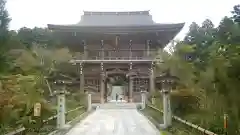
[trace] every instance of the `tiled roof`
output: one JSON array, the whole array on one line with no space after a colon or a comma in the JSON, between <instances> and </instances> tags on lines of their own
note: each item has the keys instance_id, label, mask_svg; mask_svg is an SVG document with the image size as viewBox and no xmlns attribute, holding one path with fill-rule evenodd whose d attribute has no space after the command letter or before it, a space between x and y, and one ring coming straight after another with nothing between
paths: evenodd
<instances>
[{"instance_id":1,"label":"tiled roof","mask_svg":"<svg viewBox=\"0 0 240 135\"><path fill-rule=\"evenodd\" d=\"M86 26L117 26L136 25L151 25L156 23L152 20L152 16L149 13L149 11L140 11L122 12L98 12L88 11L84 11L84 15L82 15L81 20L77 25Z\"/></svg>"},{"instance_id":2,"label":"tiled roof","mask_svg":"<svg viewBox=\"0 0 240 135\"><path fill-rule=\"evenodd\" d=\"M106 12L88 11L84 11L84 13L81 18L80 22L76 24L64 25L60 25L48 24L48 28L52 30L57 30L72 31L86 33L137 33L142 32L140 33L153 32L164 32L168 31L172 33L174 35L178 33L183 27L185 23L167 24L156 23L152 20L152 16L149 13L149 11L142 11L120 12Z\"/></svg>"}]
</instances>

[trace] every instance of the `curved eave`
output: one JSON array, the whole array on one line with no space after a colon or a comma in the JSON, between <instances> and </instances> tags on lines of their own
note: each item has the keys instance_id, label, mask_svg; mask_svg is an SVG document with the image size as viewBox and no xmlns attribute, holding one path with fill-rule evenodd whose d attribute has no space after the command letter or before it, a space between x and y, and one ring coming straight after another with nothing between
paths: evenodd
<instances>
[{"instance_id":1,"label":"curved eave","mask_svg":"<svg viewBox=\"0 0 240 135\"><path fill-rule=\"evenodd\" d=\"M70 25L58 25L48 24L48 28L51 30L58 31L79 32L84 33L122 33L139 33L158 32L162 32L166 31L177 33L183 28L184 24L185 23L180 23L176 24L160 24L146 25L138 26L134 25L130 26L88 26Z\"/></svg>"}]
</instances>

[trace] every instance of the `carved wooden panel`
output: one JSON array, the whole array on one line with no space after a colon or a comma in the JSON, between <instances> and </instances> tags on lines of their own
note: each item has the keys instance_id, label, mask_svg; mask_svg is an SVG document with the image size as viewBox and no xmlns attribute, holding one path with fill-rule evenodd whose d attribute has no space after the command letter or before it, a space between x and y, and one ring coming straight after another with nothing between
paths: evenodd
<instances>
[{"instance_id":1,"label":"carved wooden panel","mask_svg":"<svg viewBox=\"0 0 240 135\"><path fill-rule=\"evenodd\" d=\"M148 91L149 89L149 79L147 78L135 78L133 82L133 91L135 92Z\"/></svg>"}]
</instances>

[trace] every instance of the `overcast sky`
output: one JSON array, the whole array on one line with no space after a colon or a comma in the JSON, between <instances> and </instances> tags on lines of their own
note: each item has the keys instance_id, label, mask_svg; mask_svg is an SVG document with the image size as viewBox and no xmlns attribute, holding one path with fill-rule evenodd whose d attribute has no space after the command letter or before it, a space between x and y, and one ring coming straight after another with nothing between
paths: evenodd
<instances>
[{"instance_id":1,"label":"overcast sky","mask_svg":"<svg viewBox=\"0 0 240 135\"><path fill-rule=\"evenodd\" d=\"M184 28L181 32L176 38L182 38L187 31L190 23L194 21L200 24L203 21L207 18L211 19L213 23L217 25L223 16L230 15L230 11L232 11L234 5L240 4L240 0L7 0L7 8L12 19L10 25L10 29L16 30L24 26L32 28L36 26L39 27L45 27L49 24L74 24L80 21L80 16L82 15L82 11L122 11L149 10L153 17L153 20L158 23L174 23L185 22L186 24Z\"/></svg>"}]
</instances>

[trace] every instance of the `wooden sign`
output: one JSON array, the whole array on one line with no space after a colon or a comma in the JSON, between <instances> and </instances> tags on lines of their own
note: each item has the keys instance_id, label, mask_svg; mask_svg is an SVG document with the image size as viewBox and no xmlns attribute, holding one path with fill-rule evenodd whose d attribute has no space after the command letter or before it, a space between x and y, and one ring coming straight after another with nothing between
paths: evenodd
<instances>
[{"instance_id":1,"label":"wooden sign","mask_svg":"<svg viewBox=\"0 0 240 135\"><path fill-rule=\"evenodd\" d=\"M227 131L228 125L228 115L226 114L224 114L224 135L228 135L228 129Z\"/></svg>"},{"instance_id":2,"label":"wooden sign","mask_svg":"<svg viewBox=\"0 0 240 135\"><path fill-rule=\"evenodd\" d=\"M34 106L34 116L40 116L41 114L41 104L40 103L36 103Z\"/></svg>"},{"instance_id":3,"label":"wooden sign","mask_svg":"<svg viewBox=\"0 0 240 135\"><path fill-rule=\"evenodd\" d=\"M152 104L155 105L155 98L152 98Z\"/></svg>"}]
</instances>

